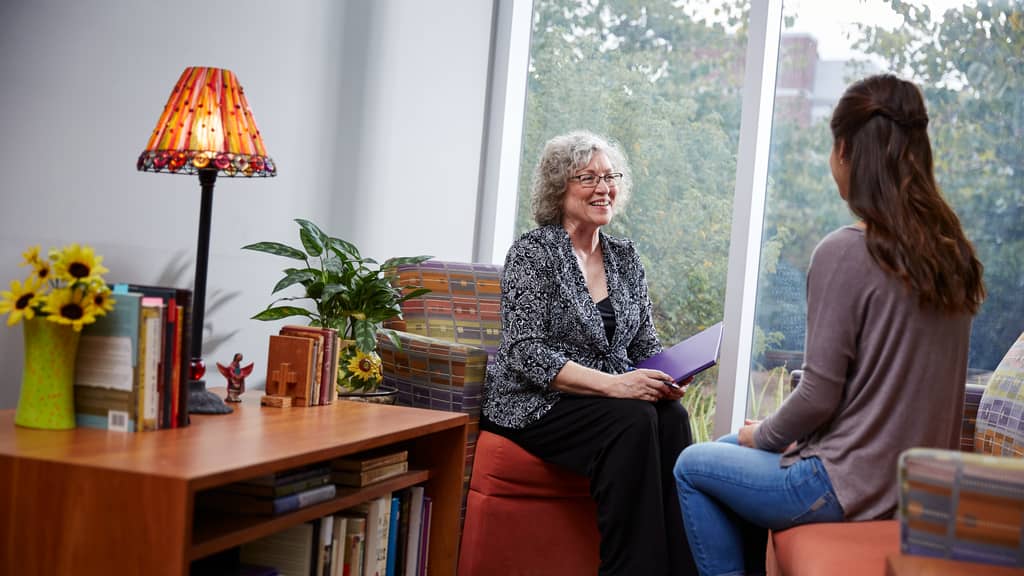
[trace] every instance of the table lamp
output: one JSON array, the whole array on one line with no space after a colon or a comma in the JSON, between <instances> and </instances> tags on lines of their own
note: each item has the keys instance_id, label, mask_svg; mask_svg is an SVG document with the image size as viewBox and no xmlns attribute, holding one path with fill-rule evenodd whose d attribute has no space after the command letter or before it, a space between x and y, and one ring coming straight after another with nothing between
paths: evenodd
<instances>
[{"instance_id":1,"label":"table lamp","mask_svg":"<svg viewBox=\"0 0 1024 576\"><path fill-rule=\"evenodd\" d=\"M206 67L189 67L182 73L169 98L145 149L138 158L137 170L178 174L198 174L202 191L192 309L191 356L188 409L190 413L219 414L233 411L220 397L206 390L204 377L205 369L202 353L206 283L214 183L219 175L230 177L271 177L276 175L276 166L268 155L242 88L230 70Z\"/></svg>"}]
</instances>

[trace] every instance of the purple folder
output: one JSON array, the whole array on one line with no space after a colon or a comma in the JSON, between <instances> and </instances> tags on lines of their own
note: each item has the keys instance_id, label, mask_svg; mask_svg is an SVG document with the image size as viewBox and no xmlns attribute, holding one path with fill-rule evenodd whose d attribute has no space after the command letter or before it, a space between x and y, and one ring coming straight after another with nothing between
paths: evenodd
<instances>
[{"instance_id":1,"label":"purple folder","mask_svg":"<svg viewBox=\"0 0 1024 576\"><path fill-rule=\"evenodd\" d=\"M715 365L718 360L723 327L722 321L637 364L636 368L657 369L673 377L676 384Z\"/></svg>"}]
</instances>

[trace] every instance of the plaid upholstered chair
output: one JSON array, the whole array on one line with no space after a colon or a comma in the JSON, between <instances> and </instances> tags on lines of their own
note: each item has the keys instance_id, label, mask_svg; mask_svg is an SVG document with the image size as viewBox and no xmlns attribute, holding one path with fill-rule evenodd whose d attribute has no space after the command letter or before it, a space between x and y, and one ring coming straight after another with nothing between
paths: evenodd
<instances>
[{"instance_id":1,"label":"plaid upholstered chair","mask_svg":"<svg viewBox=\"0 0 1024 576\"><path fill-rule=\"evenodd\" d=\"M399 405L463 412L469 415L462 518L464 522L459 565L460 576L492 574L568 575L596 573L599 560L596 508L591 498L587 479L547 464L501 436L479 431L481 393L487 366L493 359L500 341L500 266L434 261L399 267L398 285L421 285L432 290L429 294L403 303L403 319L388 326L398 331L401 350L384 337L379 340L386 383L399 389Z\"/></svg>"},{"instance_id":2,"label":"plaid upholstered chair","mask_svg":"<svg viewBox=\"0 0 1024 576\"><path fill-rule=\"evenodd\" d=\"M769 552L776 558L768 573L792 576L820 574L837 575L886 574L887 557L897 564L917 555L960 561L927 567L934 573L977 574L1024 573L999 566L1024 567L1024 334L1020 335L984 386L970 384L967 388L959 451L912 448L901 455L899 466L900 508L898 520L868 522L812 524L773 533Z\"/></svg>"}]
</instances>

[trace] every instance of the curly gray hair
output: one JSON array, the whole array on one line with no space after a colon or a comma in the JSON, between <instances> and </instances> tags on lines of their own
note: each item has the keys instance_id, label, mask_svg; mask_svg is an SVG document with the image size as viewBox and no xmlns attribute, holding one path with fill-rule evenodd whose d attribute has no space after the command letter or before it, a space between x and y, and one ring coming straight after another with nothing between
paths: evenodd
<instances>
[{"instance_id":1,"label":"curly gray hair","mask_svg":"<svg viewBox=\"0 0 1024 576\"><path fill-rule=\"evenodd\" d=\"M574 131L550 139L546 144L535 169L531 186L531 207L534 220L541 226L561 223L563 212L563 202L569 179L575 172L589 165L595 152L603 152L616 171L623 173L623 177L617 188L615 207L616 213L624 207L629 198L632 184L632 179L625 153L617 143L611 140L587 131Z\"/></svg>"}]
</instances>

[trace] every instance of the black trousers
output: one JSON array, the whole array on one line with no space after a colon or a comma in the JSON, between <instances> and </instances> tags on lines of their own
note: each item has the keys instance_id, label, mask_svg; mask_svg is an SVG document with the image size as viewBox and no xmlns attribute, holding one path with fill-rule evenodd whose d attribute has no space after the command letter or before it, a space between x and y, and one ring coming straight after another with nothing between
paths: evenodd
<instances>
[{"instance_id":1,"label":"black trousers","mask_svg":"<svg viewBox=\"0 0 1024 576\"><path fill-rule=\"evenodd\" d=\"M538 457L590 478L590 492L597 504L601 562L599 575L649 576L698 574L685 535L672 471L678 454L692 442L688 413L678 401L664 401L653 403L639 400L570 395L564 396L538 421L522 429L507 429L482 420L483 429L505 436Z\"/></svg>"}]
</instances>

